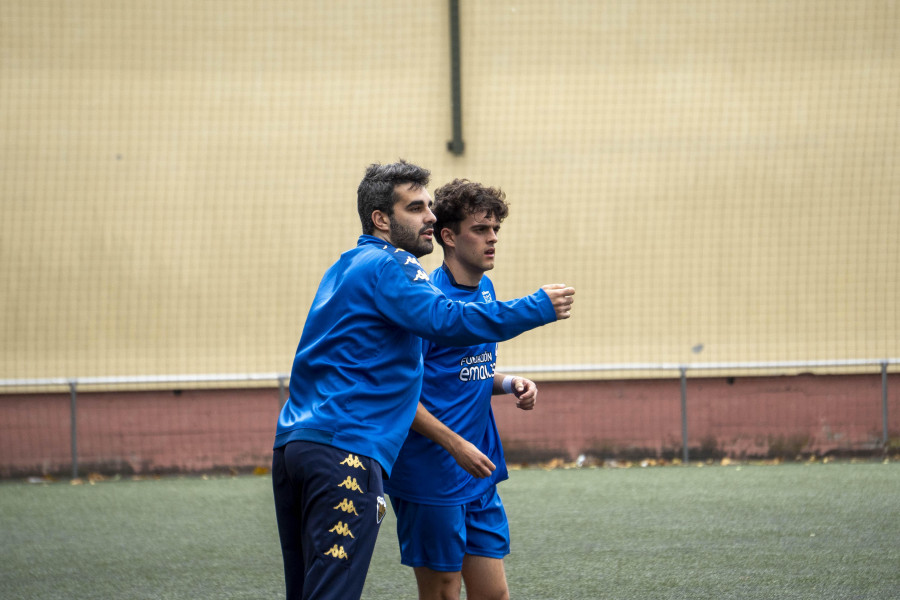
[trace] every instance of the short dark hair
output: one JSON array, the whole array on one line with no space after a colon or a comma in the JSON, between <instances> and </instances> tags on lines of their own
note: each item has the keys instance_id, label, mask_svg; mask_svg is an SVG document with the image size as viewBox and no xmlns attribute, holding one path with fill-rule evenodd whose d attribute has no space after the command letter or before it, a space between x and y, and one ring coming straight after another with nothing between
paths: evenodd
<instances>
[{"instance_id":1,"label":"short dark hair","mask_svg":"<svg viewBox=\"0 0 900 600\"><path fill-rule=\"evenodd\" d=\"M499 223L508 216L509 206L505 200L506 196L502 189L490 187L464 179L456 179L439 188L434 193L434 204L432 210L437 220L434 226L435 239L443 247L444 243L441 233L442 229L449 228L455 233L460 234L460 225L469 215L484 212L486 218L494 217Z\"/></svg>"},{"instance_id":2,"label":"short dark hair","mask_svg":"<svg viewBox=\"0 0 900 600\"><path fill-rule=\"evenodd\" d=\"M358 187L358 211L362 226L362 233L370 235L374 232L374 225L371 216L374 211L379 210L390 216L393 212L393 207L397 199L395 195L395 188L400 185L411 184L414 190L427 186L431 174L429 170L401 159L396 163L383 165L375 163L370 165Z\"/></svg>"}]
</instances>

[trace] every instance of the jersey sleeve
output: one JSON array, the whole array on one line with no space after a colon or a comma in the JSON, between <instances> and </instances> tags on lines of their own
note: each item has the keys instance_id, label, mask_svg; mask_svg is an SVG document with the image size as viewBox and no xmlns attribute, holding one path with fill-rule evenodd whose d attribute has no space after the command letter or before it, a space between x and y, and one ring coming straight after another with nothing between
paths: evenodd
<instances>
[{"instance_id":1,"label":"jersey sleeve","mask_svg":"<svg viewBox=\"0 0 900 600\"><path fill-rule=\"evenodd\" d=\"M556 315L548 295L542 290L521 298L505 302L465 303L452 300L431 284L427 275L412 255L400 251L386 261L377 279L375 300L378 311L389 321L429 341L446 346L464 346L508 340L524 332L556 320Z\"/></svg>"}]
</instances>

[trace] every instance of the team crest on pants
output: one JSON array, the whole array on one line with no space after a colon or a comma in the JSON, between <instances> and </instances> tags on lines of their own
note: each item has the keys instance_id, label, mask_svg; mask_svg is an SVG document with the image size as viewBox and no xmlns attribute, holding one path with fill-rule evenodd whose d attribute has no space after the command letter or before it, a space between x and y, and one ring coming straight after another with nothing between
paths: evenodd
<instances>
[{"instance_id":1,"label":"team crest on pants","mask_svg":"<svg viewBox=\"0 0 900 600\"><path fill-rule=\"evenodd\" d=\"M386 514L386 504L385 500L383 496L379 496L377 499L377 514L376 516L377 522L379 525Z\"/></svg>"}]
</instances>

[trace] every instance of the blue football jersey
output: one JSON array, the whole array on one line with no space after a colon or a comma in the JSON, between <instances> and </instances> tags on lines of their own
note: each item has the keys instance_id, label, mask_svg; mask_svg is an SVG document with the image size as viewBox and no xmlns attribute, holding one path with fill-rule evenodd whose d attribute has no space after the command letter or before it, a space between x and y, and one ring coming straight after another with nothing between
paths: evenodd
<instances>
[{"instance_id":1,"label":"blue football jersey","mask_svg":"<svg viewBox=\"0 0 900 600\"><path fill-rule=\"evenodd\" d=\"M424 340L423 345L424 371L421 402L434 416L456 433L479 448L497 466L491 476L483 479L475 478L462 469L448 452L431 440L411 429L402 447L389 480L385 482L385 491L392 496L419 503L438 505L458 505L480 498L490 486L509 477L502 447L491 406L493 379L496 361L496 342L491 342L465 347L444 346ZM494 287L489 278L483 276L478 287L463 286L456 283L448 269L442 267L429 274L433 284L454 301L486 304L495 303Z\"/></svg>"}]
</instances>

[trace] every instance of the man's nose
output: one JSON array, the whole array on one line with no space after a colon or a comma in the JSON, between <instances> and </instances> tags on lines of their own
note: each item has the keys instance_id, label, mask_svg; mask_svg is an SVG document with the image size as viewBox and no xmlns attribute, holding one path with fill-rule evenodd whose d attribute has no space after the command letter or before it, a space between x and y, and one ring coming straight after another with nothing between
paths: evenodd
<instances>
[{"instance_id":1,"label":"man's nose","mask_svg":"<svg viewBox=\"0 0 900 600\"><path fill-rule=\"evenodd\" d=\"M429 207L428 209L427 207L427 214L425 219L425 223L432 224L436 222L436 217Z\"/></svg>"}]
</instances>

